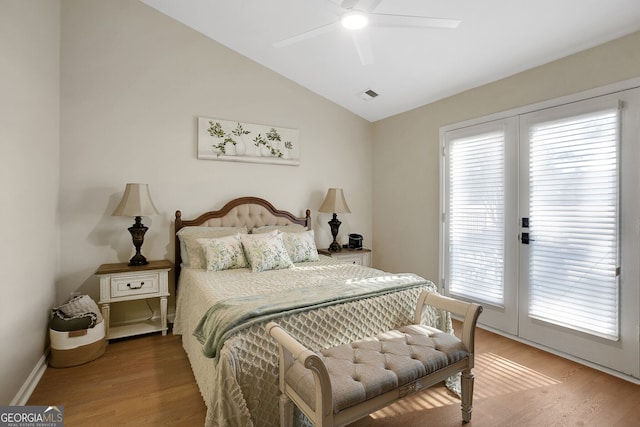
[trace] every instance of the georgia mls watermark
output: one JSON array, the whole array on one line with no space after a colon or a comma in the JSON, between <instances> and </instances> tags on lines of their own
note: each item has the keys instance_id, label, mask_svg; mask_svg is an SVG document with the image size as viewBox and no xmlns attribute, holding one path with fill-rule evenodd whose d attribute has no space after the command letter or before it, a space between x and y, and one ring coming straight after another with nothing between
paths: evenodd
<instances>
[{"instance_id":1,"label":"georgia mls watermark","mask_svg":"<svg viewBox=\"0 0 640 427\"><path fill-rule=\"evenodd\" d=\"M64 407L60 406L0 406L0 427L64 427Z\"/></svg>"}]
</instances>

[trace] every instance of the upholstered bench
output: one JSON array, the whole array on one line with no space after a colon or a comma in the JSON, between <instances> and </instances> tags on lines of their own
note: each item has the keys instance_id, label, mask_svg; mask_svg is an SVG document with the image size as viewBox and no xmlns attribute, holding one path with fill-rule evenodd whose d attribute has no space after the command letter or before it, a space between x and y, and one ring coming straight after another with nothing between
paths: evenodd
<instances>
[{"instance_id":1,"label":"upholstered bench","mask_svg":"<svg viewBox=\"0 0 640 427\"><path fill-rule=\"evenodd\" d=\"M280 354L279 369L281 426L291 426L293 422L293 403L297 406L315 426L341 426L352 422L384 407L408 394L439 383L458 372L462 372L461 383L462 417L464 422L470 421L472 408L474 332L477 319L483 308L479 305L460 301L424 291L418 301L413 324L380 334L373 337L326 349L316 353L306 348L273 321L267 325L267 331L279 342ZM429 326L420 325L424 304L445 310L463 317L462 339Z\"/></svg>"}]
</instances>

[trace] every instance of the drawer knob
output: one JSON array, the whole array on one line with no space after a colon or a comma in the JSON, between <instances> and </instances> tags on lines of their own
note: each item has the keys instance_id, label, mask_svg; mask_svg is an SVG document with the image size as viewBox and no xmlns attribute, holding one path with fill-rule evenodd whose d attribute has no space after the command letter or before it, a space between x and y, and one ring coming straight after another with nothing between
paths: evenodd
<instances>
[{"instance_id":1,"label":"drawer knob","mask_svg":"<svg viewBox=\"0 0 640 427\"><path fill-rule=\"evenodd\" d=\"M131 289L139 289L143 287L144 283L145 282L140 282L140 286L134 287L136 286L131 286L131 284L129 283L127 283L127 287Z\"/></svg>"}]
</instances>

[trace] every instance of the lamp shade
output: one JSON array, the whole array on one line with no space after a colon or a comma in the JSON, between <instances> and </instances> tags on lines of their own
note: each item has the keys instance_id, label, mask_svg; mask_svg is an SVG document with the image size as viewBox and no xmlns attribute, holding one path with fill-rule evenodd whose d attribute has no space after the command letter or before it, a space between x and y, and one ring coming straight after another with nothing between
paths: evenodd
<instances>
[{"instance_id":1,"label":"lamp shade","mask_svg":"<svg viewBox=\"0 0 640 427\"><path fill-rule=\"evenodd\" d=\"M144 216L157 215L158 212L154 205L149 192L148 184L132 183L127 183L122 199L112 215L113 216L129 216L133 217Z\"/></svg>"},{"instance_id":2,"label":"lamp shade","mask_svg":"<svg viewBox=\"0 0 640 427\"><path fill-rule=\"evenodd\" d=\"M319 212L332 213L351 213L344 196L343 190L340 188L329 188L324 200L322 204L319 209Z\"/></svg>"}]
</instances>

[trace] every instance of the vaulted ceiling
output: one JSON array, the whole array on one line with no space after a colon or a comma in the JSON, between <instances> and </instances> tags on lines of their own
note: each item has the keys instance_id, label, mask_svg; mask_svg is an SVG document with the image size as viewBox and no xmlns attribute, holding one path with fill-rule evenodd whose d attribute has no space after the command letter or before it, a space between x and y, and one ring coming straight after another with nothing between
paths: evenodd
<instances>
[{"instance_id":1,"label":"vaulted ceiling","mask_svg":"<svg viewBox=\"0 0 640 427\"><path fill-rule=\"evenodd\" d=\"M370 121L376 121L554 60L640 30L640 0L314 0L140 0L150 6ZM369 26L359 30L348 30L340 25L340 18L349 9L369 12ZM410 19L406 16L441 18L445 20ZM372 97L363 93L370 90L379 95Z\"/></svg>"}]
</instances>

